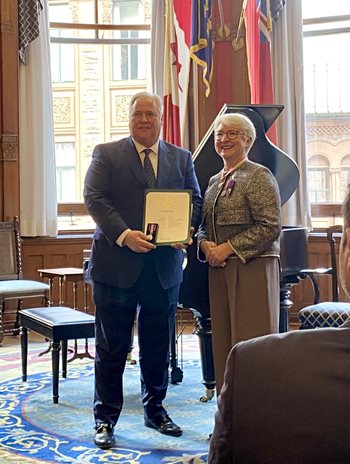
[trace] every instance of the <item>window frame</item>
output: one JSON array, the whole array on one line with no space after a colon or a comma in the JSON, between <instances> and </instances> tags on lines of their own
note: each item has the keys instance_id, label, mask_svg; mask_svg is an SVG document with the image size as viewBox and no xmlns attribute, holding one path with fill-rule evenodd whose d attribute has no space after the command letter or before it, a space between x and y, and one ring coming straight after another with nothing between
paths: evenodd
<instances>
[{"instance_id":1,"label":"window frame","mask_svg":"<svg viewBox=\"0 0 350 464\"><path fill-rule=\"evenodd\" d=\"M314 203L310 202L311 212L311 218L333 218L333 223L338 223L336 218L342 217L342 203ZM350 15L344 15L318 17L303 19L303 26L332 23L340 23L344 21L350 21ZM319 29L311 31L303 31L303 37L318 36L323 35L349 33L350 31L350 27L345 27L341 28Z\"/></svg>"},{"instance_id":2,"label":"window frame","mask_svg":"<svg viewBox=\"0 0 350 464\"><path fill-rule=\"evenodd\" d=\"M135 31L151 31L151 24L104 24L98 22L99 12L99 0L92 0L94 5L94 23L80 23L56 22L54 21L49 23L49 29L55 29L88 30L95 31L95 38L82 39L82 38L50 37L50 43L57 43L62 44L66 43L73 44L86 43L131 45L150 44L150 38L134 38L130 37L124 38L98 38L99 31ZM82 202L66 202L57 204L57 217L64 216L90 216ZM59 229L58 234L72 234L91 233L92 229L69 230Z\"/></svg>"}]
</instances>

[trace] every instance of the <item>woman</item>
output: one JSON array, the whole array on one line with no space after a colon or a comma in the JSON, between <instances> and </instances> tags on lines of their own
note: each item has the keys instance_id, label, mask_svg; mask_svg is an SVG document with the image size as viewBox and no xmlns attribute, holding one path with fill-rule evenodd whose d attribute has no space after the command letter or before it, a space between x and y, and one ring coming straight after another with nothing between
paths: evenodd
<instances>
[{"instance_id":1,"label":"woman","mask_svg":"<svg viewBox=\"0 0 350 464\"><path fill-rule=\"evenodd\" d=\"M280 197L277 183L271 172L265 167L248 160L248 154L256 136L255 127L248 117L239 113L228 113L217 117L214 123L214 133L215 149L224 162L223 170L211 178L205 194L202 217L202 223L198 232L199 256L209 263L209 289L214 363L217 393L219 394L222 385L226 360L231 347L240 341L278 331L279 315L279 235L281 230L280 219Z\"/></svg>"}]
</instances>

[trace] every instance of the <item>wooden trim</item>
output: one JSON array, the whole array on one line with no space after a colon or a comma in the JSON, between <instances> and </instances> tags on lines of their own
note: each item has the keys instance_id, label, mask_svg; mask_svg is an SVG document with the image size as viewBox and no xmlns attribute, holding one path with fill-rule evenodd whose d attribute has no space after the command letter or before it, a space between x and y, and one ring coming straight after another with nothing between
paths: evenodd
<instances>
[{"instance_id":1,"label":"wooden trim","mask_svg":"<svg viewBox=\"0 0 350 464\"><path fill-rule=\"evenodd\" d=\"M312 217L332 217L334 218L342 216L342 205L339 203L329 203L325 204L311 204L311 213ZM74 214L72 215L82 216L89 215L83 203L60 203L57 208L57 212L58 216L69 215Z\"/></svg>"},{"instance_id":2,"label":"wooden trim","mask_svg":"<svg viewBox=\"0 0 350 464\"><path fill-rule=\"evenodd\" d=\"M349 21L350 19L350 15L340 15L336 16L322 17L304 19L303 21L303 25L323 24L326 23L333 23L343 21Z\"/></svg>"},{"instance_id":3,"label":"wooden trim","mask_svg":"<svg viewBox=\"0 0 350 464\"><path fill-rule=\"evenodd\" d=\"M330 217L334 218L341 217L342 215L342 205L339 203L329 203L325 204L311 204L311 216L314 217Z\"/></svg>"},{"instance_id":4,"label":"wooden trim","mask_svg":"<svg viewBox=\"0 0 350 464\"><path fill-rule=\"evenodd\" d=\"M16 134L1 134L0 132L0 161L17 161L18 147L18 135Z\"/></svg>"},{"instance_id":5,"label":"wooden trim","mask_svg":"<svg viewBox=\"0 0 350 464\"><path fill-rule=\"evenodd\" d=\"M57 215L60 216L67 216L71 215L78 216L85 216L89 215L89 214L85 207L83 203L61 203L57 205Z\"/></svg>"},{"instance_id":6,"label":"wooden trim","mask_svg":"<svg viewBox=\"0 0 350 464\"><path fill-rule=\"evenodd\" d=\"M18 95L18 0L0 0L0 221L12 220L13 216L18 216L20 211L19 161L18 126L18 110L19 112Z\"/></svg>"},{"instance_id":7,"label":"wooden trim","mask_svg":"<svg viewBox=\"0 0 350 464\"><path fill-rule=\"evenodd\" d=\"M118 24L104 24L72 23L50 22L50 28L61 29L99 30L150 30L151 28L150 24L128 25L122 24L124 25Z\"/></svg>"},{"instance_id":8,"label":"wooden trim","mask_svg":"<svg viewBox=\"0 0 350 464\"><path fill-rule=\"evenodd\" d=\"M342 216L342 205L339 203L329 203L325 204L311 204L311 213L312 217L331 217L336 218ZM57 212L58 216L73 215L82 216L89 215L83 203L60 203L57 207Z\"/></svg>"}]
</instances>

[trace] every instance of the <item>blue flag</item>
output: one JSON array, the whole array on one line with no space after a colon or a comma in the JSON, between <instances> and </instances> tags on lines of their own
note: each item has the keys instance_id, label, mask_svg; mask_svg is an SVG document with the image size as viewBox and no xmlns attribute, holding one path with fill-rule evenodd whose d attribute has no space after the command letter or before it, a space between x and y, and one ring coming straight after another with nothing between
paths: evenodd
<instances>
[{"instance_id":1,"label":"blue flag","mask_svg":"<svg viewBox=\"0 0 350 464\"><path fill-rule=\"evenodd\" d=\"M206 87L206 96L210 95L210 87L213 71L213 60L212 53L213 49L212 30L213 29L212 22L212 0L193 0L192 7L192 22L191 41L190 56L197 64L203 68L203 81Z\"/></svg>"}]
</instances>

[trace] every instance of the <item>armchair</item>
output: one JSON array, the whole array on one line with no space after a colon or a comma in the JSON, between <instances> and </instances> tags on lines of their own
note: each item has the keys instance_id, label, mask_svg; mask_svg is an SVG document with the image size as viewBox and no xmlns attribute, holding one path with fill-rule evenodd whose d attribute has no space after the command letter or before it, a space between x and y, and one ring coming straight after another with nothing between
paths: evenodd
<instances>
[{"instance_id":1,"label":"armchair","mask_svg":"<svg viewBox=\"0 0 350 464\"><path fill-rule=\"evenodd\" d=\"M17 216L10 222L0 222L0 345L1 347L4 335L12 334L14 335L19 333L18 312L21 308L22 304L22 300L29 298L42 297L47 307L49 303L49 286L39 281L27 280L23 279L21 255L21 240L19 230L19 222ZM5 310L5 302L8 300L17 300L16 320L13 328L5 330L3 324L3 317Z\"/></svg>"},{"instance_id":2,"label":"armchair","mask_svg":"<svg viewBox=\"0 0 350 464\"><path fill-rule=\"evenodd\" d=\"M325 327L338 327L350 318L350 302L339 302L338 279L336 248L336 243L334 237L336 233L341 233L342 229L341 226L333 226L327 229L327 239L329 247L331 267L323 269L307 269L302 271L305 277L309 278L312 283L314 291L314 303L300 310L299 315L300 329L309 329ZM320 302L320 295L316 276L323 276L330 276L332 285L332 301Z\"/></svg>"}]
</instances>

